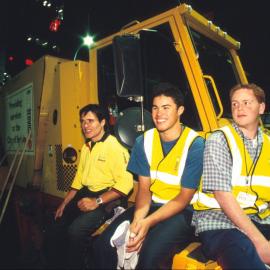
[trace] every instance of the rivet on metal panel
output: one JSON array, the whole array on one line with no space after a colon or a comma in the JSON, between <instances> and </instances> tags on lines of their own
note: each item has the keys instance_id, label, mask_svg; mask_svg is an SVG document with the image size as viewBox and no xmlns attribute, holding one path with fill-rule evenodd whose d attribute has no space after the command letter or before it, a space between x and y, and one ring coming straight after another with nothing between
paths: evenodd
<instances>
[{"instance_id":1,"label":"rivet on metal panel","mask_svg":"<svg viewBox=\"0 0 270 270\"><path fill-rule=\"evenodd\" d=\"M182 45L181 47L181 43L177 42L174 42L174 46L177 52L181 53L183 50Z\"/></svg>"},{"instance_id":2,"label":"rivet on metal panel","mask_svg":"<svg viewBox=\"0 0 270 270\"><path fill-rule=\"evenodd\" d=\"M192 12L192 8L191 5L187 5L187 10L190 14Z\"/></svg>"}]
</instances>

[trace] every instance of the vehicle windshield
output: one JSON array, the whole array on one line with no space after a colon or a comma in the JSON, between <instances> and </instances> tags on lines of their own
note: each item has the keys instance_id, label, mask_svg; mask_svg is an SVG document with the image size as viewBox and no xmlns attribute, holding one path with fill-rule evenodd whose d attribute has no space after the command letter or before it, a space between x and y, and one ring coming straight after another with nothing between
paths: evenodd
<instances>
[{"instance_id":1,"label":"vehicle windshield","mask_svg":"<svg viewBox=\"0 0 270 270\"><path fill-rule=\"evenodd\" d=\"M193 29L189 29L198 58L202 71L204 75L210 75L214 79L223 107L224 111L222 117L227 118L231 118L229 94L230 89L235 85L240 82L233 60L228 49L224 47L205 36L201 34ZM220 110L210 81L206 79L205 81L209 91L216 113L219 114Z\"/></svg>"},{"instance_id":2,"label":"vehicle windshield","mask_svg":"<svg viewBox=\"0 0 270 270\"><path fill-rule=\"evenodd\" d=\"M185 113L182 115L181 120L184 124L196 130L202 130L201 121L198 112L186 74L183 64L175 48L173 35L169 23L164 23L153 28L140 31L140 37L142 52L142 57L144 76L144 87L143 91L144 99L144 107L149 111L151 111L151 99L153 86L159 82L168 82L180 88L185 97ZM112 96L116 101L119 112L128 107L140 105L132 103L127 99L116 96L115 81L115 72L113 62L113 55L112 46L110 45L98 50L98 76L99 100L101 104L108 104L108 100L112 100Z\"/></svg>"}]
</instances>

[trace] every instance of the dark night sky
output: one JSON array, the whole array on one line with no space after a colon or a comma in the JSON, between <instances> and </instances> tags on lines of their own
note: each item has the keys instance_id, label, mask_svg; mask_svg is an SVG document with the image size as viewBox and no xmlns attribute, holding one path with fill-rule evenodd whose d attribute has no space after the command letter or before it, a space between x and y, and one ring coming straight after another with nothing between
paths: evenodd
<instances>
[{"instance_id":1,"label":"dark night sky","mask_svg":"<svg viewBox=\"0 0 270 270\"><path fill-rule=\"evenodd\" d=\"M193 8L207 17L210 16L212 21L237 40L241 42L241 48L239 52L244 69L249 73L249 82L254 82L261 86L270 94L270 79L268 65L270 59L268 55L268 50L270 38L269 22L269 18L267 6L267 0L248 1L244 0L192 0L183 1L169 0L116 0L112 1L92 0L52 0L52 3L58 4L64 1L64 21L58 33L52 33L48 31L49 13L39 12L32 8L42 5L34 0L3 0L7 3L2 5L1 16L2 21L1 26L0 48L6 45L7 49L18 54L29 54L22 41L27 32L35 33L48 39L52 39L59 44L61 49L59 56L72 59L76 50L80 43L80 36L84 35L88 29L95 35L97 40L117 31L124 25L136 19L140 21L154 15L173 7L182 2L190 4Z\"/></svg>"}]
</instances>

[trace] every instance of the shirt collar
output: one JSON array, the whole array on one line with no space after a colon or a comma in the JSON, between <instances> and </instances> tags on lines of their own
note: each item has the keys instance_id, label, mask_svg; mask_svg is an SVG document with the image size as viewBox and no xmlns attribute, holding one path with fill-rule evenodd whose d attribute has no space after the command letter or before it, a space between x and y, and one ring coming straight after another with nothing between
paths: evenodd
<instances>
[{"instance_id":1,"label":"shirt collar","mask_svg":"<svg viewBox=\"0 0 270 270\"><path fill-rule=\"evenodd\" d=\"M242 131L235 122L232 122L232 125L236 131L241 137L247 139L245 140L250 140L250 139L246 137ZM261 127L259 125L257 133L258 139L258 143L259 145L262 144L263 140Z\"/></svg>"},{"instance_id":2,"label":"shirt collar","mask_svg":"<svg viewBox=\"0 0 270 270\"><path fill-rule=\"evenodd\" d=\"M86 139L85 141L86 145L90 148L90 147L93 148L95 144L100 142L104 142L110 134L108 131L105 131L104 135L102 137L99 141L93 142L92 143L91 139Z\"/></svg>"}]
</instances>

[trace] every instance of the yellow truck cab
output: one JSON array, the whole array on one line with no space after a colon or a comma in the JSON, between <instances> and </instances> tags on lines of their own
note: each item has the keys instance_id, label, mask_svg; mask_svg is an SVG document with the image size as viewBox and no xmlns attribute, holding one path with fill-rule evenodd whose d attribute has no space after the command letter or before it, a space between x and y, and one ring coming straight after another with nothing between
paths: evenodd
<instances>
[{"instance_id":1,"label":"yellow truck cab","mask_svg":"<svg viewBox=\"0 0 270 270\"><path fill-rule=\"evenodd\" d=\"M185 112L182 118L182 122L199 132L203 136L228 122L231 117L230 112L229 89L237 83L247 83L247 79L237 52L240 48L240 43L219 27L184 3L176 7L142 22L135 21L125 26L118 32L95 43L89 50L89 62L64 59L48 56L43 57L11 80L1 88L0 110L5 120L1 125L1 136L4 143L5 155L1 162L1 190L7 190L7 197L1 192L1 222L4 217L7 203L14 204L20 236L21 248L25 251L32 232L30 228L39 226L24 213L22 205L26 207L34 204L42 209L41 215L56 208L59 202L65 195L75 175L82 145L84 141L80 128L78 113L81 107L88 103L99 103L108 108L113 131L120 142L130 150L137 136L152 126L150 97L153 85L163 80L178 86L185 94ZM177 269L219 267L215 264L199 262L196 258L188 260L187 255L200 244L196 243L189 247L181 254L176 255L172 268ZM13 195L9 196L12 189Z\"/></svg>"}]
</instances>

